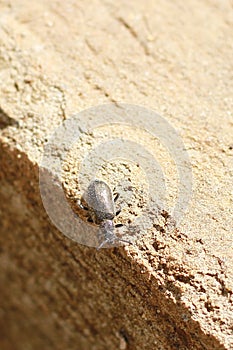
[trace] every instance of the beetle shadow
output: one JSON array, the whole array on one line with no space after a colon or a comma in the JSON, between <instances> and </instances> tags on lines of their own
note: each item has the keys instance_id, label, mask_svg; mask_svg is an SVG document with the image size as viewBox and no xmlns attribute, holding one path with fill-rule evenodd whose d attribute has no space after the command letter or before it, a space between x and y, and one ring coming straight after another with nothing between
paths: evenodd
<instances>
[{"instance_id":1,"label":"beetle shadow","mask_svg":"<svg viewBox=\"0 0 233 350\"><path fill-rule=\"evenodd\" d=\"M9 126L19 126L18 121L17 121L9 116L0 106L0 130L2 130Z\"/></svg>"}]
</instances>

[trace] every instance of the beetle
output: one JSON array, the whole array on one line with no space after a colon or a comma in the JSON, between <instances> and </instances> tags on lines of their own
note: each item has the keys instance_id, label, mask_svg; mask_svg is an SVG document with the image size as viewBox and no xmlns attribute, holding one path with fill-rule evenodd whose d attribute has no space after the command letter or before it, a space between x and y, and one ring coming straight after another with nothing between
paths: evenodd
<instances>
[{"instance_id":1,"label":"beetle","mask_svg":"<svg viewBox=\"0 0 233 350\"><path fill-rule=\"evenodd\" d=\"M104 240L102 241L97 249L101 248L107 244L113 244L118 241L129 243L129 241L124 240L117 237L114 231L115 225L114 226L113 220L120 212L120 210L116 212L115 203L119 196L119 193L114 198L111 190L107 183L97 179L92 180L87 189L84 193L81 199L77 204L80 208L87 211L88 215L88 221L94 223L100 227L100 231L104 237ZM115 226L115 227L123 226L120 224Z\"/></svg>"}]
</instances>

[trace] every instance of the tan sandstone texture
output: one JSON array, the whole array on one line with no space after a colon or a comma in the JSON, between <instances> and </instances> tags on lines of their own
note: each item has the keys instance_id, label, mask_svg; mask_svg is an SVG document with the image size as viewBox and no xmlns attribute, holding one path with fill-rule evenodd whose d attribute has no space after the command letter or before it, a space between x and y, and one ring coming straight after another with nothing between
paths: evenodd
<instances>
[{"instance_id":1,"label":"tan sandstone texture","mask_svg":"<svg viewBox=\"0 0 233 350\"><path fill-rule=\"evenodd\" d=\"M232 83L233 61L233 3L227 0L123 1L104 0L84 1L56 1L2 0L0 4L0 274L0 350L102 350L106 349L135 350L233 349L233 240L232 236L233 192L232 184L233 130L233 87ZM142 106L156 112L168 121L182 138L190 158L193 177L192 200L182 219L177 225L168 209L160 208L156 221L134 244L100 250L79 244L63 235L51 222L42 204L39 186L39 166L48 137L60 124L84 109L106 103L112 103L120 110L120 102ZM126 226L140 215L150 194L146 174L138 163L129 163L125 159L111 162L99 170L99 176L120 193L119 203L125 206L116 221ZM112 137L114 116L111 112L105 129L84 133L79 145L70 150L63 162L62 180L64 192L75 213L75 200L81 193L77 175L82 155L89 152L97 141ZM177 194L176 163L169 153L166 157L152 139L137 128L128 131L127 137L137 141L142 140L163 170L169 195L168 201L175 201ZM126 186L132 190L131 202L123 200ZM60 157L59 148L53 151Z\"/></svg>"}]
</instances>

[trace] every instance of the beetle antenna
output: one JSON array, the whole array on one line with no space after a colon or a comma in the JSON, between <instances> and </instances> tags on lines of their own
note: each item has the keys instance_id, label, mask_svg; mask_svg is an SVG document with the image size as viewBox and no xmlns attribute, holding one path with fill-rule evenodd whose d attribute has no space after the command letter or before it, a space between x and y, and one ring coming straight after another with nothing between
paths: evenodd
<instances>
[{"instance_id":1,"label":"beetle antenna","mask_svg":"<svg viewBox=\"0 0 233 350\"><path fill-rule=\"evenodd\" d=\"M133 243L127 240L122 239L118 239L118 241L130 244L131 246Z\"/></svg>"},{"instance_id":2,"label":"beetle antenna","mask_svg":"<svg viewBox=\"0 0 233 350\"><path fill-rule=\"evenodd\" d=\"M104 240L97 248L97 250L100 250L105 244L109 242L109 240Z\"/></svg>"},{"instance_id":3,"label":"beetle antenna","mask_svg":"<svg viewBox=\"0 0 233 350\"><path fill-rule=\"evenodd\" d=\"M97 250L99 250L106 244L112 242L112 243L114 242L110 239L107 239L103 241L97 248ZM117 238L117 239L114 240L116 241L130 244L131 246L133 243L127 240Z\"/></svg>"}]
</instances>

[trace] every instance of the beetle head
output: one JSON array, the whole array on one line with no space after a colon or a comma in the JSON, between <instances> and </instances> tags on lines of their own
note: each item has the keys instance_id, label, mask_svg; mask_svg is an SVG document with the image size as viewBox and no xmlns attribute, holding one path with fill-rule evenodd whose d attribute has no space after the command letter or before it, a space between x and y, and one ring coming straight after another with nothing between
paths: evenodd
<instances>
[{"instance_id":1,"label":"beetle head","mask_svg":"<svg viewBox=\"0 0 233 350\"><path fill-rule=\"evenodd\" d=\"M104 236L105 239L104 240L99 246L97 249L99 250L100 249L104 246L108 244L113 244L117 242L122 242L130 244L132 244L130 241L119 238L115 235L114 230L114 225L112 220L105 220L101 223L100 228L101 232Z\"/></svg>"}]
</instances>

